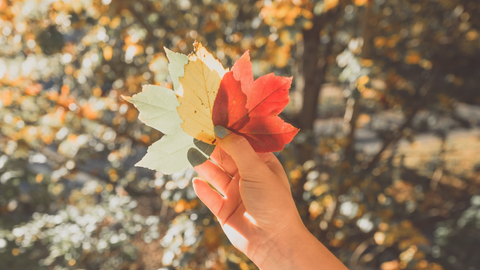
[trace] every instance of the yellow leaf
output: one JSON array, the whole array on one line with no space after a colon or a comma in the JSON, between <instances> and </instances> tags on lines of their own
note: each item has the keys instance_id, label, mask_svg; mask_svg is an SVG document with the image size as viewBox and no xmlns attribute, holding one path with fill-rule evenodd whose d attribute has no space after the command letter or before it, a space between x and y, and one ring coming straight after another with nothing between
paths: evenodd
<instances>
[{"instance_id":1,"label":"yellow leaf","mask_svg":"<svg viewBox=\"0 0 480 270\"><path fill-rule=\"evenodd\" d=\"M177 110L181 118L183 119L182 128L187 134L205 143L214 144L215 138L212 119L212 111L216 95L218 91L221 80L220 76L216 69L219 65L210 65L214 68L211 68L198 57L191 57L189 62L185 67L184 77L178 78L183 89L183 96L177 97L180 104ZM200 54L203 58L208 60L207 54Z\"/></svg>"},{"instance_id":2,"label":"yellow leaf","mask_svg":"<svg viewBox=\"0 0 480 270\"><path fill-rule=\"evenodd\" d=\"M223 68L222 64L209 52L206 49L200 42L195 41L194 46L194 53L189 55L189 60L192 61L199 59L204 62L207 67L212 70L215 70L222 79L224 75L228 70Z\"/></svg>"}]
</instances>

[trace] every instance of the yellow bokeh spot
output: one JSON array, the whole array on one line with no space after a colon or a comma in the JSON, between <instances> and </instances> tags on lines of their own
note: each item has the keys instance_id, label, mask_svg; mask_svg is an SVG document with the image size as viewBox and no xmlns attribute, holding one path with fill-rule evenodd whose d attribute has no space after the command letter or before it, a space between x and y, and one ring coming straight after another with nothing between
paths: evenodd
<instances>
[{"instance_id":1,"label":"yellow bokeh spot","mask_svg":"<svg viewBox=\"0 0 480 270\"><path fill-rule=\"evenodd\" d=\"M114 182L118 181L119 177L116 170L112 169L110 169L108 173L111 181Z\"/></svg>"},{"instance_id":2,"label":"yellow bokeh spot","mask_svg":"<svg viewBox=\"0 0 480 270\"><path fill-rule=\"evenodd\" d=\"M100 97L102 94L102 92L101 88L97 87L95 88L94 88L92 92L95 97Z\"/></svg>"},{"instance_id":3,"label":"yellow bokeh spot","mask_svg":"<svg viewBox=\"0 0 480 270\"><path fill-rule=\"evenodd\" d=\"M408 51L407 54L405 58L405 62L408 64L418 64L420 62L421 58L420 54L418 52Z\"/></svg>"},{"instance_id":4,"label":"yellow bokeh spot","mask_svg":"<svg viewBox=\"0 0 480 270\"><path fill-rule=\"evenodd\" d=\"M338 228L340 228L344 226L344 222L340 219L335 219L333 222L334 225Z\"/></svg>"},{"instance_id":5,"label":"yellow bokeh spot","mask_svg":"<svg viewBox=\"0 0 480 270\"><path fill-rule=\"evenodd\" d=\"M369 123L370 123L371 119L371 117L367 114L360 114L357 121L357 127L362 127Z\"/></svg>"},{"instance_id":6,"label":"yellow bokeh spot","mask_svg":"<svg viewBox=\"0 0 480 270\"><path fill-rule=\"evenodd\" d=\"M309 207L310 219L311 220L315 220L319 215L323 213L324 209L323 205L317 201L313 201L310 205Z\"/></svg>"},{"instance_id":7,"label":"yellow bokeh spot","mask_svg":"<svg viewBox=\"0 0 480 270\"><path fill-rule=\"evenodd\" d=\"M477 40L479 36L479 32L478 34L477 30L473 29L468 32L467 31L466 38L467 40L472 41Z\"/></svg>"},{"instance_id":8,"label":"yellow bokeh spot","mask_svg":"<svg viewBox=\"0 0 480 270\"><path fill-rule=\"evenodd\" d=\"M428 60L424 59L422 59L421 61L420 59L419 65L423 68L427 70L430 70L432 67L432 62Z\"/></svg>"},{"instance_id":9,"label":"yellow bokeh spot","mask_svg":"<svg viewBox=\"0 0 480 270\"><path fill-rule=\"evenodd\" d=\"M103 191L103 187L99 185L95 188L95 192L97 193L101 193Z\"/></svg>"},{"instance_id":10,"label":"yellow bokeh spot","mask_svg":"<svg viewBox=\"0 0 480 270\"><path fill-rule=\"evenodd\" d=\"M288 63L288 61L290 58L290 46L286 45L283 46L275 48L274 59L274 63L276 67L281 68L285 67Z\"/></svg>"},{"instance_id":11,"label":"yellow bokeh spot","mask_svg":"<svg viewBox=\"0 0 480 270\"><path fill-rule=\"evenodd\" d=\"M308 30L312 28L313 27L313 23L311 21L307 21L304 25L303 28L306 30Z\"/></svg>"},{"instance_id":12,"label":"yellow bokeh spot","mask_svg":"<svg viewBox=\"0 0 480 270\"><path fill-rule=\"evenodd\" d=\"M103 54L106 61L110 61L112 59L113 51L112 47L108 46L107 45L104 49L103 47Z\"/></svg>"},{"instance_id":13,"label":"yellow bokeh spot","mask_svg":"<svg viewBox=\"0 0 480 270\"><path fill-rule=\"evenodd\" d=\"M373 66L373 61L370 59L366 59L362 58L360 61L360 63L363 64L361 65L365 67L369 67Z\"/></svg>"},{"instance_id":14,"label":"yellow bokeh spot","mask_svg":"<svg viewBox=\"0 0 480 270\"><path fill-rule=\"evenodd\" d=\"M12 255L14 256L18 256L20 252L18 248L14 248L12 251Z\"/></svg>"},{"instance_id":15,"label":"yellow bokeh spot","mask_svg":"<svg viewBox=\"0 0 480 270\"><path fill-rule=\"evenodd\" d=\"M43 175L41 174L37 174L35 178L35 181L38 183L42 182L43 178Z\"/></svg>"},{"instance_id":16,"label":"yellow bokeh spot","mask_svg":"<svg viewBox=\"0 0 480 270\"><path fill-rule=\"evenodd\" d=\"M377 245L383 245L383 244L385 241L385 234L382 232L376 232L374 235L374 239Z\"/></svg>"},{"instance_id":17,"label":"yellow bokeh spot","mask_svg":"<svg viewBox=\"0 0 480 270\"><path fill-rule=\"evenodd\" d=\"M113 29L117 28L120 24L121 23L121 19L118 17L116 17L111 21L109 26Z\"/></svg>"},{"instance_id":18,"label":"yellow bokeh spot","mask_svg":"<svg viewBox=\"0 0 480 270\"><path fill-rule=\"evenodd\" d=\"M383 270L398 270L399 268L399 264L398 260L392 260L394 261L385 262L381 264L380 268Z\"/></svg>"},{"instance_id":19,"label":"yellow bokeh spot","mask_svg":"<svg viewBox=\"0 0 480 270\"><path fill-rule=\"evenodd\" d=\"M99 24L104 25L106 25L110 23L110 18L107 16L103 16L99 19L98 23L99 21Z\"/></svg>"},{"instance_id":20,"label":"yellow bokeh spot","mask_svg":"<svg viewBox=\"0 0 480 270\"><path fill-rule=\"evenodd\" d=\"M374 39L374 46L377 48L381 48L385 46L387 42L387 39L384 37L377 37L375 38Z\"/></svg>"},{"instance_id":21,"label":"yellow bokeh spot","mask_svg":"<svg viewBox=\"0 0 480 270\"><path fill-rule=\"evenodd\" d=\"M359 77L357 81L357 86L362 85L364 85L368 83L370 79L369 78L369 77L365 75L360 77Z\"/></svg>"},{"instance_id":22,"label":"yellow bokeh spot","mask_svg":"<svg viewBox=\"0 0 480 270\"><path fill-rule=\"evenodd\" d=\"M249 268L247 263L243 261L241 261L239 265L240 269L243 270L248 270Z\"/></svg>"},{"instance_id":23,"label":"yellow bokeh spot","mask_svg":"<svg viewBox=\"0 0 480 270\"><path fill-rule=\"evenodd\" d=\"M302 177L303 173L302 175L302 170L297 168L293 170L289 173L289 176L291 180L291 181L295 181L295 182Z\"/></svg>"},{"instance_id":24,"label":"yellow bokeh spot","mask_svg":"<svg viewBox=\"0 0 480 270\"><path fill-rule=\"evenodd\" d=\"M355 5L360 6L365 5L367 2L367 0L355 0Z\"/></svg>"},{"instance_id":25,"label":"yellow bokeh spot","mask_svg":"<svg viewBox=\"0 0 480 270\"><path fill-rule=\"evenodd\" d=\"M339 0L325 0L324 12L325 11L327 11L334 8L338 5Z\"/></svg>"},{"instance_id":26,"label":"yellow bokeh spot","mask_svg":"<svg viewBox=\"0 0 480 270\"><path fill-rule=\"evenodd\" d=\"M187 202L186 201L185 199L182 199L178 201L174 208L174 210L176 213L180 213L184 211L186 207Z\"/></svg>"}]
</instances>

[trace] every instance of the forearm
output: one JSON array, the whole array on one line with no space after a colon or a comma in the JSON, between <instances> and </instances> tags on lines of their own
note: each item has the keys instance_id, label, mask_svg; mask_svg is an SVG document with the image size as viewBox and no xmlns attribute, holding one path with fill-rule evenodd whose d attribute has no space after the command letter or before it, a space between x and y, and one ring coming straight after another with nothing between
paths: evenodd
<instances>
[{"instance_id":1,"label":"forearm","mask_svg":"<svg viewBox=\"0 0 480 270\"><path fill-rule=\"evenodd\" d=\"M289 232L275 240L266 243L255 252L252 259L261 270L316 270L320 269L337 270L345 270L347 269L330 251L307 230L303 225L289 231Z\"/></svg>"}]
</instances>

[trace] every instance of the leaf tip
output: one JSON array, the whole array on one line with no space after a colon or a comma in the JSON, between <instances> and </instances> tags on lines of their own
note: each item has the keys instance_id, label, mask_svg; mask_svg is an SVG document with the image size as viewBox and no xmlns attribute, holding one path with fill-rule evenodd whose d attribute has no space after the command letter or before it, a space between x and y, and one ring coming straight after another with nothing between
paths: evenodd
<instances>
[{"instance_id":1,"label":"leaf tip","mask_svg":"<svg viewBox=\"0 0 480 270\"><path fill-rule=\"evenodd\" d=\"M203 47L201 43L199 41L195 40L194 40L193 44L194 50L195 51L199 50L197 49Z\"/></svg>"},{"instance_id":2,"label":"leaf tip","mask_svg":"<svg viewBox=\"0 0 480 270\"><path fill-rule=\"evenodd\" d=\"M141 159L141 160L137 162L134 166L137 167L145 168L150 169L150 168L143 164L143 162L144 158Z\"/></svg>"},{"instance_id":3,"label":"leaf tip","mask_svg":"<svg viewBox=\"0 0 480 270\"><path fill-rule=\"evenodd\" d=\"M132 103L134 103L133 98L133 97L121 95L122 98L126 101Z\"/></svg>"},{"instance_id":4,"label":"leaf tip","mask_svg":"<svg viewBox=\"0 0 480 270\"><path fill-rule=\"evenodd\" d=\"M137 162L134 166L137 167L145 168L151 170L156 170L156 169L152 167L146 159L146 154L141 160Z\"/></svg>"},{"instance_id":5,"label":"leaf tip","mask_svg":"<svg viewBox=\"0 0 480 270\"><path fill-rule=\"evenodd\" d=\"M171 59L173 55L177 54L176 53L164 46L165 47L163 47L166 54L167 58L171 64L172 60L173 59Z\"/></svg>"}]
</instances>

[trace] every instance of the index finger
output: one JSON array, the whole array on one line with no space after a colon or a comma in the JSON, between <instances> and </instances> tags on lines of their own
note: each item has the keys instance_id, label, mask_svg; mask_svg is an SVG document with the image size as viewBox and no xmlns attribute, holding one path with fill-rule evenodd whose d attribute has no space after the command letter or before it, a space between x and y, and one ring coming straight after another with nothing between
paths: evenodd
<instances>
[{"instance_id":1,"label":"index finger","mask_svg":"<svg viewBox=\"0 0 480 270\"><path fill-rule=\"evenodd\" d=\"M238 172L237 166L231 156L226 153L218 144L216 148L214 151L211 155L211 157L215 162L217 164L229 175L232 177Z\"/></svg>"},{"instance_id":2,"label":"index finger","mask_svg":"<svg viewBox=\"0 0 480 270\"><path fill-rule=\"evenodd\" d=\"M230 155L235 163L242 178L247 178L250 180L259 180L264 178L266 173L271 171L257 154L247 140L242 136L236 134L221 126L215 126L215 131L218 143L225 152Z\"/></svg>"}]
</instances>

